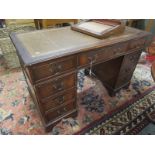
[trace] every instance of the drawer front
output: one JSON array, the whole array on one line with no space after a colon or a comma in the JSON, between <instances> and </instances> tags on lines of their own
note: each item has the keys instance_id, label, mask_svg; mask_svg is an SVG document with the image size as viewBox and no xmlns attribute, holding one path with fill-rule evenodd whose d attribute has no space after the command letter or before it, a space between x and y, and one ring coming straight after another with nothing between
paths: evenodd
<instances>
[{"instance_id":1,"label":"drawer front","mask_svg":"<svg viewBox=\"0 0 155 155\"><path fill-rule=\"evenodd\" d=\"M107 47L92 51L88 52L84 52L80 54L79 53L78 60L78 65L80 66L84 66L90 64L91 62L96 63L98 61L107 60L111 58L116 57L123 54L125 51L126 53L126 51L128 47L128 43L121 43L123 44L118 44L114 45L111 47Z\"/></svg>"},{"instance_id":2,"label":"drawer front","mask_svg":"<svg viewBox=\"0 0 155 155\"><path fill-rule=\"evenodd\" d=\"M49 97L55 94L68 89L74 87L76 84L76 73L72 73L72 74L67 75L63 77L58 78L53 80L50 80L46 82L39 84L35 86L37 93L37 94L40 99L41 100L47 97Z\"/></svg>"},{"instance_id":3,"label":"drawer front","mask_svg":"<svg viewBox=\"0 0 155 155\"><path fill-rule=\"evenodd\" d=\"M56 96L49 98L45 100L41 101L42 106L45 112L52 109L56 108L63 105L67 102L76 98L76 89L70 89L70 90L66 92Z\"/></svg>"},{"instance_id":4,"label":"drawer front","mask_svg":"<svg viewBox=\"0 0 155 155\"><path fill-rule=\"evenodd\" d=\"M141 39L132 40L129 44L129 48L130 50L135 49L144 48L145 46L146 39L144 38L139 38Z\"/></svg>"},{"instance_id":5,"label":"drawer front","mask_svg":"<svg viewBox=\"0 0 155 155\"><path fill-rule=\"evenodd\" d=\"M77 62L76 60L76 56L72 56L65 58L61 58L55 61L51 61L45 62L41 64L33 66L30 68L32 76L32 80L33 82L37 82L38 80L38 82L43 79L46 79L50 77L56 76L62 74L67 71L76 69Z\"/></svg>"},{"instance_id":6,"label":"drawer front","mask_svg":"<svg viewBox=\"0 0 155 155\"><path fill-rule=\"evenodd\" d=\"M55 119L57 119L57 118L62 116L74 110L75 108L76 110L76 106L75 101L73 101L69 102L67 105L61 106L63 107L56 109L58 110L49 111L45 114L45 118L46 122L49 122Z\"/></svg>"}]
</instances>

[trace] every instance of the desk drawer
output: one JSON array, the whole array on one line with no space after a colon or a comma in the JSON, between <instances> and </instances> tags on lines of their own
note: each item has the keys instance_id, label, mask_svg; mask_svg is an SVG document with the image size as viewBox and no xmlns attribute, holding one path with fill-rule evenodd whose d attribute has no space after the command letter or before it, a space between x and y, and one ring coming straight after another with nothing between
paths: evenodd
<instances>
[{"instance_id":1,"label":"desk drawer","mask_svg":"<svg viewBox=\"0 0 155 155\"><path fill-rule=\"evenodd\" d=\"M67 102L76 98L76 89L74 88L75 89L70 89L70 90L61 94L57 95L53 97L51 97L42 101L41 102L43 108L45 112L47 111L58 107L61 106Z\"/></svg>"},{"instance_id":2,"label":"desk drawer","mask_svg":"<svg viewBox=\"0 0 155 155\"><path fill-rule=\"evenodd\" d=\"M75 101L71 101L69 102L65 105L55 110L52 110L45 113L45 118L47 122L49 122L53 120L66 114L74 110L75 108L76 110L76 106Z\"/></svg>"},{"instance_id":3,"label":"desk drawer","mask_svg":"<svg viewBox=\"0 0 155 155\"><path fill-rule=\"evenodd\" d=\"M92 51L88 52L84 52L80 54L79 53L78 60L78 65L80 66L84 66L90 64L91 60L94 63L99 62L97 61L107 60L111 58L116 57L123 54L125 51L126 53L126 51L128 47L128 43L123 43L121 44L117 44L110 47L107 47Z\"/></svg>"},{"instance_id":4,"label":"desk drawer","mask_svg":"<svg viewBox=\"0 0 155 155\"><path fill-rule=\"evenodd\" d=\"M67 75L63 77L58 78L53 80L49 80L49 81L38 84L35 86L37 93L37 94L40 99L41 100L47 97L49 97L55 94L68 89L74 87L76 84L76 73L72 73L72 74Z\"/></svg>"},{"instance_id":5,"label":"desk drawer","mask_svg":"<svg viewBox=\"0 0 155 155\"><path fill-rule=\"evenodd\" d=\"M145 45L145 40L146 42L145 38L139 38L141 39L132 40L129 44L129 48L130 50L135 49L143 48Z\"/></svg>"},{"instance_id":6,"label":"desk drawer","mask_svg":"<svg viewBox=\"0 0 155 155\"><path fill-rule=\"evenodd\" d=\"M34 82L38 82L43 79L46 79L50 77L56 76L62 74L67 71L76 69L77 62L76 60L76 56L69 56L71 57L61 58L60 59L53 61L53 60L45 62L40 64L34 65L31 67L30 66L30 70L32 75L32 81Z\"/></svg>"}]
</instances>

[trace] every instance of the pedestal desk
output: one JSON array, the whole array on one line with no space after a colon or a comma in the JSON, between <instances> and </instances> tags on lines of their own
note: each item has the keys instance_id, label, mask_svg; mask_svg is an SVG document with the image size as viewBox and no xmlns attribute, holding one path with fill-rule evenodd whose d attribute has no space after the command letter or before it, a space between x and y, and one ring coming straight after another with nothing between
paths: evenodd
<instances>
[{"instance_id":1,"label":"pedestal desk","mask_svg":"<svg viewBox=\"0 0 155 155\"><path fill-rule=\"evenodd\" d=\"M41 30L20 34L12 33L10 36L17 50L20 61L28 86L31 95L37 107L46 130L47 131L51 130L54 125L63 118L72 116L76 116L78 109L76 102L77 90L77 71L83 68L89 68L91 62L93 66L93 73L100 79L111 95L114 95L116 91L128 86L142 51L152 42L152 36L150 33L135 29L126 27L124 33L119 35L110 37L106 39L97 39L93 37L71 30L69 26L64 28Z\"/></svg>"}]
</instances>

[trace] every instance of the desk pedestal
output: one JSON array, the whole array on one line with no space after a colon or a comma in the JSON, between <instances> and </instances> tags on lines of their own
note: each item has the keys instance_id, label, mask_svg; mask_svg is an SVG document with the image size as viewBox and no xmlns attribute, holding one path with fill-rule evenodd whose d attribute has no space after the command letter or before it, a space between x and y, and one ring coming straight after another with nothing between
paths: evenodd
<instances>
[{"instance_id":1,"label":"desk pedestal","mask_svg":"<svg viewBox=\"0 0 155 155\"><path fill-rule=\"evenodd\" d=\"M131 53L127 55L119 57L115 59L102 63L99 64L94 66L93 68L93 72L97 77L98 79L102 81L103 84L107 89L109 93L109 95L114 96L116 92L120 90L122 88L128 88L131 79L136 66L138 62L139 58L141 54L141 51L137 51L136 53Z\"/></svg>"}]
</instances>

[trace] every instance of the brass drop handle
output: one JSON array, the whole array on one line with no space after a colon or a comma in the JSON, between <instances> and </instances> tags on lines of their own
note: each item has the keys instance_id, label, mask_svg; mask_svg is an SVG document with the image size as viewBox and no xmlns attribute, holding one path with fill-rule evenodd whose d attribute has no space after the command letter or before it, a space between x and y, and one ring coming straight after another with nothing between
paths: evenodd
<instances>
[{"instance_id":1,"label":"brass drop handle","mask_svg":"<svg viewBox=\"0 0 155 155\"><path fill-rule=\"evenodd\" d=\"M113 51L115 55L119 55L121 51L121 47L117 47L119 48L115 48Z\"/></svg>"},{"instance_id":2,"label":"brass drop handle","mask_svg":"<svg viewBox=\"0 0 155 155\"><path fill-rule=\"evenodd\" d=\"M57 98L54 100L54 101L59 104L62 104L63 103L65 98L63 97L65 96L61 96Z\"/></svg>"},{"instance_id":3,"label":"brass drop handle","mask_svg":"<svg viewBox=\"0 0 155 155\"><path fill-rule=\"evenodd\" d=\"M58 71L61 71L62 69L62 65L60 64L59 63L57 67Z\"/></svg>"},{"instance_id":4,"label":"brass drop handle","mask_svg":"<svg viewBox=\"0 0 155 155\"><path fill-rule=\"evenodd\" d=\"M52 72L54 74L59 74L62 70L62 65L60 64L55 64L57 63L54 64L50 64L50 70L49 68L50 72Z\"/></svg>"},{"instance_id":5,"label":"brass drop handle","mask_svg":"<svg viewBox=\"0 0 155 155\"><path fill-rule=\"evenodd\" d=\"M64 101L64 96L60 96L59 98L59 102L61 105Z\"/></svg>"},{"instance_id":6,"label":"brass drop handle","mask_svg":"<svg viewBox=\"0 0 155 155\"><path fill-rule=\"evenodd\" d=\"M54 89L59 91L64 89L64 85L63 81L59 82L60 81L55 81L57 82L53 83L53 87Z\"/></svg>"}]
</instances>

